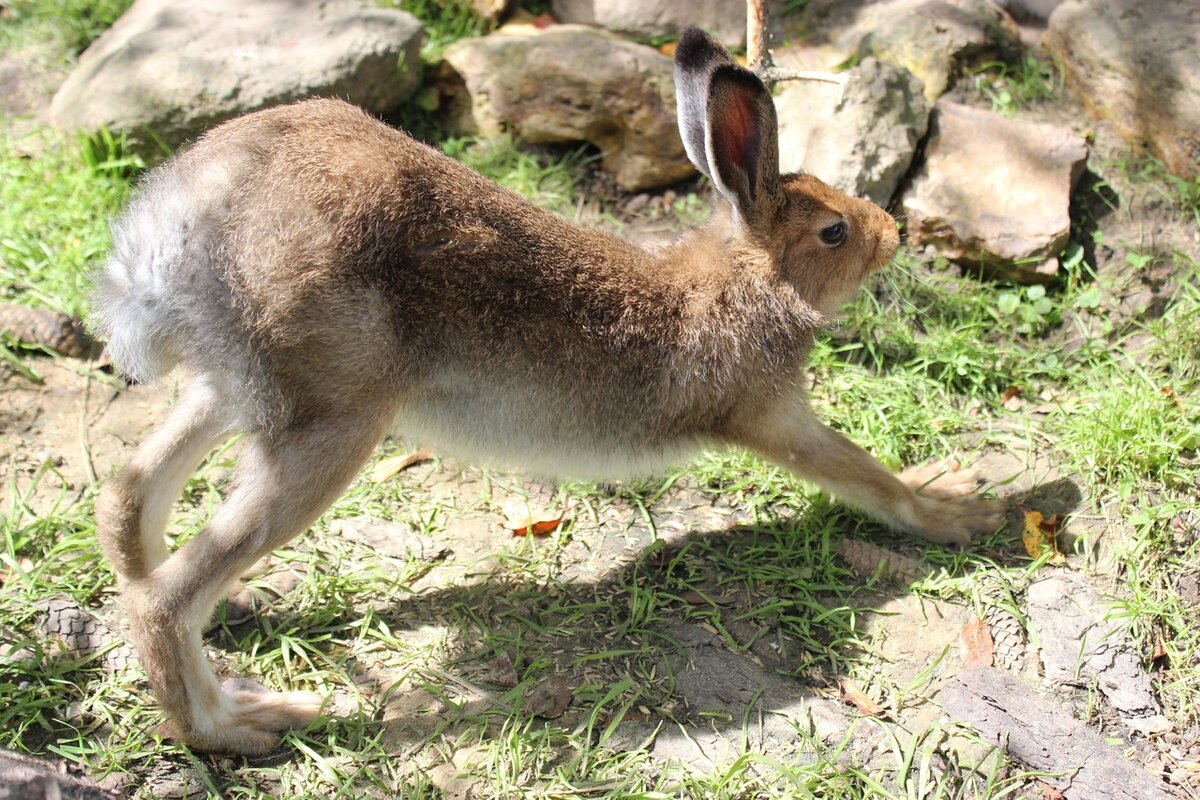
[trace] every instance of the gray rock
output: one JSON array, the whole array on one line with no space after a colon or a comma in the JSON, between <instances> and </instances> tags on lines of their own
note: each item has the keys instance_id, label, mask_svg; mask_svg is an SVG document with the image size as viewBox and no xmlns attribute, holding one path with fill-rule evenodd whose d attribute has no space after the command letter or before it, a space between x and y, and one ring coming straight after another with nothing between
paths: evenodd
<instances>
[{"instance_id":1,"label":"gray rock","mask_svg":"<svg viewBox=\"0 0 1200 800\"><path fill-rule=\"evenodd\" d=\"M1014 22L1004 11L988 0L886 0L866 7L858 21L840 37L843 48L862 57L870 55L909 70L922 81L926 98L932 102L942 95L966 66L1016 50L1019 46L1019 34Z\"/></svg>"},{"instance_id":2,"label":"gray rock","mask_svg":"<svg viewBox=\"0 0 1200 800\"><path fill-rule=\"evenodd\" d=\"M997 0L998 4L1016 19L1044 23L1063 0Z\"/></svg>"},{"instance_id":3,"label":"gray rock","mask_svg":"<svg viewBox=\"0 0 1200 800\"><path fill-rule=\"evenodd\" d=\"M118 800L119 795L110 792L91 782L67 775L64 766L7 750L0 750L0 800L48 800L55 797L64 800Z\"/></svg>"},{"instance_id":4,"label":"gray rock","mask_svg":"<svg viewBox=\"0 0 1200 800\"><path fill-rule=\"evenodd\" d=\"M313 95L339 96L378 114L396 109L417 86L421 27L414 17L404 12L368 7L352 0L300 4L289 0L208 0L200 4L181 0L139 0L82 55L78 66L53 98L49 116L58 129L93 131L103 126L114 132L127 133L133 150L154 158L163 154L155 138L172 149L213 125L248 111Z\"/></svg>"},{"instance_id":5,"label":"gray rock","mask_svg":"<svg viewBox=\"0 0 1200 800\"><path fill-rule=\"evenodd\" d=\"M1066 81L1092 113L1107 120L1126 139L1138 145L1145 143L1178 176L1200 174L1200 4L1192 0L1164 0L1150 4L1136 0L1065 0L1052 15L1042 44L1064 66Z\"/></svg>"},{"instance_id":6,"label":"gray rock","mask_svg":"<svg viewBox=\"0 0 1200 800\"><path fill-rule=\"evenodd\" d=\"M628 42L604 31L582 26L560 25L538 32L528 28L505 29L481 39L461 40L446 49L439 84L451 126L470 133L495 134L507 129L529 143L589 141L601 150L603 167L615 174L617 182L630 192L671 184L693 175L677 130L672 61L652 48Z\"/></svg>"},{"instance_id":7,"label":"gray rock","mask_svg":"<svg viewBox=\"0 0 1200 800\"><path fill-rule=\"evenodd\" d=\"M1143 668L1124 627L1119 623L1105 619L1105 600L1077 573L1063 571L1032 583L1027 591L1028 619L1031 629L1038 638L1045 680L1050 684L1088 687L1094 683L1118 712L1137 717L1156 717L1162 713L1152 689L1150 677Z\"/></svg>"},{"instance_id":8,"label":"gray rock","mask_svg":"<svg viewBox=\"0 0 1200 800\"><path fill-rule=\"evenodd\" d=\"M807 81L789 83L776 99L779 120L781 170L807 172L852 195L865 196L886 207L912 162L917 145L927 132L929 106L922 93L922 83L907 71L869 57L847 73L847 83L844 91L835 84Z\"/></svg>"},{"instance_id":9,"label":"gray rock","mask_svg":"<svg viewBox=\"0 0 1200 800\"><path fill-rule=\"evenodd\" d=\"M745 3L728 0L554 0L552 6L554 15L563 22L596 25L631 36L647 38L680 34L687 26L695 25L709 31L728 47L745 47L747 16Z\"/></svg>"},{"instance_id":10,"label":"gray rock","mask_svg":"<svg viewBox=\"0 0 1200 800\"><path fill-rule=\"evenodd\" d=\"M1006 118L994 113L940 100L933 111L924 162L903 201L911 242L935 244L949 258L1022 282L1045 282L1058 270L1057 254L1067 242L1070 227L1069 210L1070 193L1082 173L1088 152L1084 139L1062 126Z\"/></svg>"}]
</instances>

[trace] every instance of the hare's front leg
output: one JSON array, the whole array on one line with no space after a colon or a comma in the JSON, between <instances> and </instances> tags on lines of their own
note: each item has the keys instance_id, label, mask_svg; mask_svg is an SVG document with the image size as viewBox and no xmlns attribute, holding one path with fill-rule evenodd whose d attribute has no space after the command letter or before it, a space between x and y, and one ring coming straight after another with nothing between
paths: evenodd
<instances>
[{"instance_id":1,"label":"hare's front leg","mask_svg":"<svg viewBox=\"0 0 1200 800\"><path fill-rule=\"evenodd\" d=\"M803 399L784 400L738 425L732 437L736 443L749 447L821 487L842 501L891 526L939 543L967 544L973 536L995 531L1003 521L1004 503L976 495L976 479L970 470L951 471L937 465L906 470L897 477L862 449L815 418Z\"/></svg>"},{"instance_id":2,"label":"hare's front leg","mask_svg":"<svg viewBox=\"0 0 1200 800\"><path fill-rule=\"evenodd\" d=\"M123 599L132 623L132 636L156 696L170 718L171 735L200 750L250 754L266 753L277 744L277 730L306 724L319 713L321 698L307 693L271 693L240 689L222 690L203 654L201 634L215 604L251 564L310 525L349 483L386 430L392 418L382 404L360 413L334 412L308 416L274 431L252 433L236 470L232 492L207 526L195 537L146 576L123 581Z\"/></svg>"}]
</instances>

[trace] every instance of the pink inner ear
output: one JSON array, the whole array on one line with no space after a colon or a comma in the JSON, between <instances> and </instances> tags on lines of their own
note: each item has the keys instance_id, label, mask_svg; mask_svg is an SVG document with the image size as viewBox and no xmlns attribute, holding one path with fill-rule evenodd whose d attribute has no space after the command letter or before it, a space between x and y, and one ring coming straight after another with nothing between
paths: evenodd
<instances>
[{"instance_id":1,"label":"pink inner ear","mask_svg":"<svg viewBox=\"0 0 1200 800\"><path fill-rule=\"evenodd\" d=\"M718 139L719 153L733 166L737 167L746 175L749 192L754 193L756 181L757 152L759 143L759 128L755 108L756 97L752 91L735 85L729 87L723 101L729 104L723 110L715 132Z\"/></svg>"}]
</instances>

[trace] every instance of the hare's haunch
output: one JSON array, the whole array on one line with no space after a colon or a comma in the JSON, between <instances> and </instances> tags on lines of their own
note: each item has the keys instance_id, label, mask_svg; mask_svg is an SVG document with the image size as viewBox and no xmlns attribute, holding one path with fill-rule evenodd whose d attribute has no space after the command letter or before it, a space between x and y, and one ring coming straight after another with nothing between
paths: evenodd
<instances>
[{"instance_id":1,"label":"hare's haunch","mask_svg":"<svg viewBox=\"0 0 1200 800\"><path fill-rule=\"evenodd\" d=\"M114 248L95 289L94 323L124 373L147 382L177 367L186 381L179 402L102 493L97 509L100 544L117 573L140 657L177 737L199 749L258 754L274 747L279 729L306 722L320 710L319 697L221 688L202 653L201 631L214 605L252 563L305 529L340 495L390 427L472 458L576 476L614 476L653 469L704 446L748 446L894 527L937 541L958 543L998 526L997 504L977 498L962 475L931 484L927 472L897 477L813 416L804 397L804 364L816 328L875 270L887 265L899 243L893 219L871 203L846 196L808 175L780 175L774 106L765 87L707 36L692 28L678 42L676 72L680 132L692 162L710 178L724 201L711 224L654 255L599 232L572 226L345 103L320 99L254 113L222 125L150 175L116 227ZM162 539L170 508L192 472L213 447L240 431L246 444L225 502L196 537L170 555Z\"/></svg>"}]
</instances>

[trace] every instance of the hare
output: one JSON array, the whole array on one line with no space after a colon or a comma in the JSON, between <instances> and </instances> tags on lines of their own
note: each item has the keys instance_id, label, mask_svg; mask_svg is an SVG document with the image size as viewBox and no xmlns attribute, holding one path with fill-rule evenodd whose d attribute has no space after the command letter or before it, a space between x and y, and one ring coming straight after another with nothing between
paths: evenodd
<instances>
[{"instance_id":1,"label":"hare","mask_svg":"<svg viewBox=\"0 0 1200 800\"><path fill-rule=\"evenodd\" d=\"M779 173L775 108L764 85L703 32L691 28L680 39L675 61L679 127L689 158L713 183L723 202L710 224L653 254L601 232L573 226L342 101L312 100L250 114L221 125L148 176L114 230L114 250L96 281L93 319L114 360L133 380L152 381L178 366L184 383L178 401L125 468L106 484L96 507L99 542L118 579L136 647L175 737L198 749L256 755L274 748L279 730L306 723L320 711L321 698L305 693L258 692L219 685L202 651L201 632L215 604L250 565L306 528L338 497L391 428L468 457L579 477L617 477L677 462L702 446L745 446L893 527L941 543L963 543L1001 522L999 504L976 496L973 475L927 467L895 475L814 417L805 399L805 357L820 326L872 271L887 265L898 247L896 224L880 207L834 190L810 175ZM240 431L246 440L227 498L200 533L169 556L162 537L170 510L190 474L213 447Z\"/></svg>"}]
</instances>

